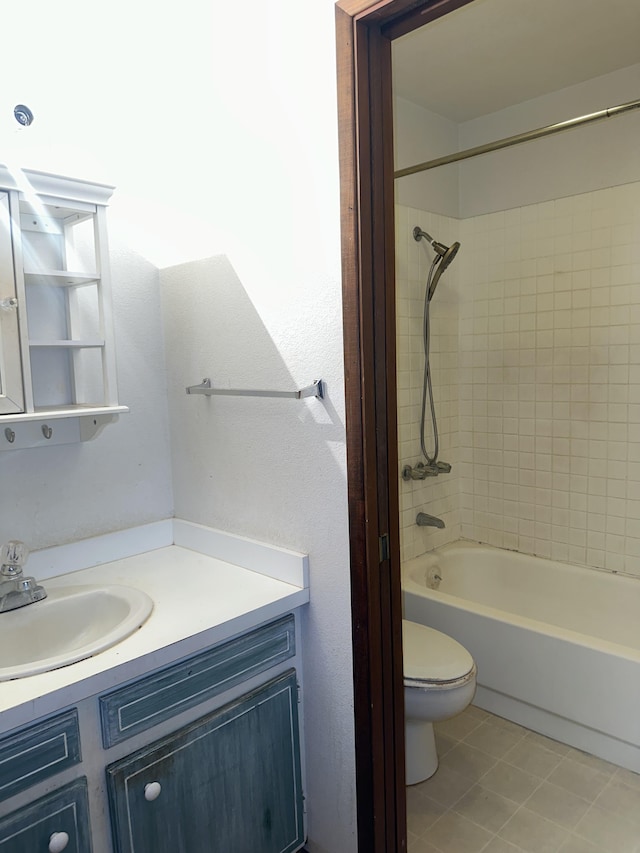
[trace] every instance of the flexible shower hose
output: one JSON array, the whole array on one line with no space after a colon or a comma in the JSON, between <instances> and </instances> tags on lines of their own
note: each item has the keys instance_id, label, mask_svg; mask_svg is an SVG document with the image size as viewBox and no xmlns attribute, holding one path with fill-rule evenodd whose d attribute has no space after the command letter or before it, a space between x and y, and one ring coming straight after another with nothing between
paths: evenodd
<instances>
[{"instance_id":1,"label":"flexible shower hose","mask_svg":"<svg viewBox=\"0 0 640 853\"><path fill-rule=\"evenodd\" d=\"M428 465L433 466L437 463L439 451L439 442L436 415L433 394L430 365L430 302L429 295L432 277L439 258L435 258L431 265L427 280L425 292L423 320L423 341L425 361L424 368L420 434L421 448ZM429 400L433 432L434 444L433 457L427 452L425 438L425 420L427 395Z\"/></svg>"}]
</instances>

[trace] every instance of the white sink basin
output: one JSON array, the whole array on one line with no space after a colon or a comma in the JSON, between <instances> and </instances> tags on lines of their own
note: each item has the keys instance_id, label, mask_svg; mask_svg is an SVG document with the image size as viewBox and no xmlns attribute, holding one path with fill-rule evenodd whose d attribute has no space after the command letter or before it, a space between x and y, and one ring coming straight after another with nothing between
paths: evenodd
<instances>
[{"instance_id":1,"label":"white sink basin","mask_svg":"<svg viewBox=\"0 0 640 853\"><path fill-rule=\"evenodd\" d=\"M120 642L141 626L150 615L154 605L148 595L137 589L117 585L99 586L50 586L46 599L0 615L0 681L20 678L65 666L98 653Z\"/></svg>"}]
</instances>

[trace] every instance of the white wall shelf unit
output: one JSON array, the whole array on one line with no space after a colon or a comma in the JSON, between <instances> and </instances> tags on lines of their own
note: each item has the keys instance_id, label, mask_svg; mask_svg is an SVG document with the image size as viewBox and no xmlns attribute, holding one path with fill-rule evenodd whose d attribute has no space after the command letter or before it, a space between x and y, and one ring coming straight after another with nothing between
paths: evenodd
<instances>
[{"instance_id":1,"label":"white wall shelf unit","mask_svg":"<svg viewBox=\"0 0 640 853\"><path fill-rule=\"evenodd\" d=\"M128 409L118 403L106 219L106 207L114 187L30 170L12 172L0 164L0 429L0 449L4 450L88 440Z\"/></svg>"}]
</instances>

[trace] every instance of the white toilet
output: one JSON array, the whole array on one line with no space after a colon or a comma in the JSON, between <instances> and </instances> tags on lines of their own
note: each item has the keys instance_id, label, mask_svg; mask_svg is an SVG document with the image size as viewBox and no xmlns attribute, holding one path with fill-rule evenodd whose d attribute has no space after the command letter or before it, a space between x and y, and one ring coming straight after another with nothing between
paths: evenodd
<instances>
[{"instance_id":1,"label":"white toilet","mask_svg":"<svg viewBox=\"0 0 640 853\"><path fill-rule=\"evenodd\" d=\"M438 766L433 723L450 718L462 712L472 701L476 688L476 665L470 653L457 641L439 631L411 621L403 620L403 652L404 676L406 784L410 786L426 779L434 774Z\"/></svg>"}]
</instances>

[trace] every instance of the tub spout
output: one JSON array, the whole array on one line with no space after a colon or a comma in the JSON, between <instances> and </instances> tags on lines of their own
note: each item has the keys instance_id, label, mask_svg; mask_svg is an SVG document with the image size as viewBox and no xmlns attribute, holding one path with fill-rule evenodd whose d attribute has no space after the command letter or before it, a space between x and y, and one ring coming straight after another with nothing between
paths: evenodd
<instances>
[{"instance_id":1,"label":"tub spout","mask_svg":"<svg viewBox=\"0 0 640 853\"><path fill-rule=\"evenodd\" d=\"M416 524L419 526L435 527L441 529L445 528L445 524L443 520L434 516L421 512L419 512L416 518Z\"/></svg>"}]
</instances>

